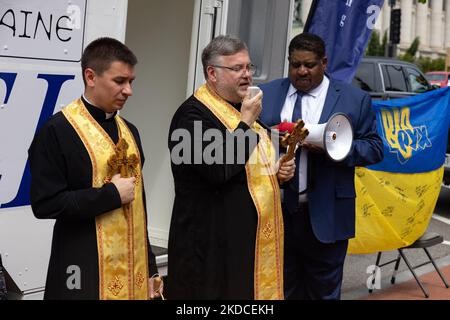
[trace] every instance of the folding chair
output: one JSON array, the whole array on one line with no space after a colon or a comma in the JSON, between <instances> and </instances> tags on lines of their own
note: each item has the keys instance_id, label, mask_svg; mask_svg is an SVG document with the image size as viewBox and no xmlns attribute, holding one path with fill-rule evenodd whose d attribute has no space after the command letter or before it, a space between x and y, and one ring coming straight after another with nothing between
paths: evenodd
<instances>
[{"instance_id":1,"label":"folding chair","mask_svg":"<svg viewBox=\"0 0 450 320\"><path fill-rule=\"evenodd\" d=\"M402 257L420 287L426 298L428 298L429 294L419 279L417 275L414 270L422 266L432 263L438 274L442 280L446 288L449 288L449 285L437 266L434 260L431 256L427 248L441 243L443 242L443 236L439 234L432 232L425 232L420 238L410 245L399 249L398 250L399 253L396 259L380 264L382 252L378 252L376 263L376 266L380 268L391 263L395 262L394 272L391 278L391 284L395 284L396 276L399 266ZM406 249L411 249L413 248L422 248L425 252L429 259L429 261L422 263L413 267L403 252ZM369 293L372 293L373 289L369 289ZM376 281L374 276L373 283Z\"/></svg>"}]
</instances>

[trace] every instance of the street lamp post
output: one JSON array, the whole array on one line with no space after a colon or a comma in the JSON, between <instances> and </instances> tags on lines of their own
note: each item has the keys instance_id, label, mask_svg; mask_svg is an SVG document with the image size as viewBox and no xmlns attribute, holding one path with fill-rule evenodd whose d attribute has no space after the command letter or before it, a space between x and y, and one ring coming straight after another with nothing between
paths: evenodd
<instances>
[{"instance_id":1,"label":"street lamp post","mask_svg":"<svg viewBox=\"0 0 450 320\"><path fill-rule=\"evenodd\" d=\"M396 0L389 0L389 4L391 9L390 12L390 33L388 45L388 56L391 57L395 57L396 55L396 49L397 45L400 41L400 25L401 13L400 9L394 9L394 8L396 4Z\"/></svg>"}]
</instances>

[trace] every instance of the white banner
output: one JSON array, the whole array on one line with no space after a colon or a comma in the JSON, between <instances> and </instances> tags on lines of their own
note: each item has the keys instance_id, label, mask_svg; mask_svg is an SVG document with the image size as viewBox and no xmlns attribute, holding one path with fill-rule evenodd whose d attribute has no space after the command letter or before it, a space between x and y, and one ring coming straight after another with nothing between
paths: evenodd
<instances>
[{"instance_id":1,"label":"white banner","mask_svg":"<svg viewBox=\"0 0 450 320\"><path fill-rule=\"evenodd\" d=\"M83 48L85 18L86 8L86 0L72 0L68 1L56 0L35 1L19 0L0 0L0 57L24 58L45 60L68 61L80 61Z\"/></svg>"}]
</instances>

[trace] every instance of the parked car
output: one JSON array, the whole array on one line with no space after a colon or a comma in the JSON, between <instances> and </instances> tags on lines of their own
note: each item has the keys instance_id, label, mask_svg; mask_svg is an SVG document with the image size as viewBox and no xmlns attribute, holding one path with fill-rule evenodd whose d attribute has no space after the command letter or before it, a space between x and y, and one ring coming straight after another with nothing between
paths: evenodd
<instances>
[{"instance_id":1,"label":"parked car","mask_svg":"<svg viewBox=\"0 0 450 320\"><path fill-rule=\"evenodd\" d=\"M437 85L440 87L445 87L450 86L450 72L440 71L430 71L432 72L427 72L425 75L426 77L432 85Z\"/></svg>"},{"instance_id":2,"label":"parked car","mask_svg":"<svg viewBox=\"0 0 450 320\"><path fill-rule=\"evenodd\" d=\"M385 99L405 97L428 91L433 89L433 87L416 65L396 59L380 57L364 57L358 68L352 83L356 86L366 91L371 95L373 99Z\"/></svg>"},{"instance_id":3,"label":"parked car","mask_svg":"<svg viewBox=\"0 0 450 320\"><path fill-rule=\"evenodd\" d=\"M417 66L413 64L395 59L380 57L365 57L362 60L353 79L352 84L366 91L371 95L372 99L388 99L405 97L435 89L437 87L431 84ZM443 185L450 189L450 130L447 145L446 157L444 165L444 172Z\"/></svg>"}]
</instances>

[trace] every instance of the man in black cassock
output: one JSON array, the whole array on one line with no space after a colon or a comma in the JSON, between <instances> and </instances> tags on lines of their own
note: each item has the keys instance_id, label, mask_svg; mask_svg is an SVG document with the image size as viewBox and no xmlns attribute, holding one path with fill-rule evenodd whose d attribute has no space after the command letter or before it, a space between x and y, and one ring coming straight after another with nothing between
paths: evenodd
<instances>
[{"instance_id":1,"label":"man in black cassock","mask_svg":"<svg viewBox=\"0 0 450 320\"><path fill-rule=\"evenodd\" d=\"M259 181L263 178L248 165L250 156L262 148L261 142L268 134L257 130L262 128L256 121L261 109L262 92L250 99L248 90L256 67L251 63L246 45L239 39L229 36L218 36L203 51L202 60L206 83L181 105L172 119L169 135L169 148L171 152L172 169L175 185L175 197L169 236L167 294L170 299L282 299L282 248L283 234L278 182L288 180L293 176L295 165L293 160L281 163L277 172L265 176L267 183L263 186ZM215 155L224 161L208 161L207 155L211 138L202 139L203 135L212 130L229 139L227 143L218 143ZM246 136L245 143L239 144L239 136L243 132ZM259 186L268 190L261 194L257 190ZM192 143L186 148L181 148L189 139ZM180 136L188 138L180 142Z\"/></svg>"},{"instance_id":2,"label":"man in black cassock","mask_svg":"<svg viewBox=\"0 0 450 320\"><path fill-rule=\"evenodd\" d=\"M131 84L135 77L134 67L137 62L135 55L121 42L110 38L99 38L86 47L81 60L83 79L85 87L84 95L53 116L41 129L35 137L29 150L29 158L32 177L31 186L31 203L34 215L40 219L55 219L51 253L44 299L146 299L159 294L153 286L157 272L155 257L151 250L146 232L147 220L141 170L144 160L144 156L138 131L135 126L116 115L132 92ZM108 160L117 153L116 145L120 138L130 145L128 152L134 154L139 163L134 163L130 177L125 177L113 170L115 166L111 163L112 170L108 171Z\"/></svg>"}]
</instances>

